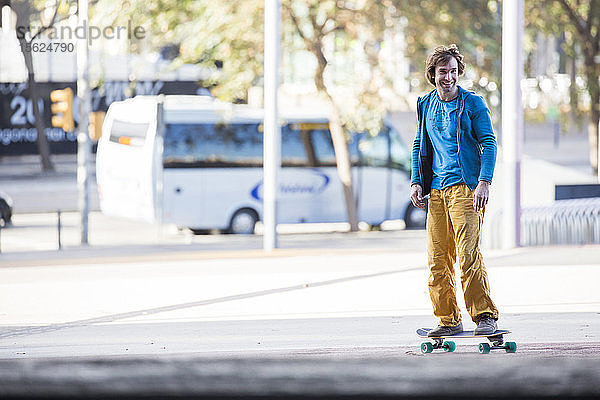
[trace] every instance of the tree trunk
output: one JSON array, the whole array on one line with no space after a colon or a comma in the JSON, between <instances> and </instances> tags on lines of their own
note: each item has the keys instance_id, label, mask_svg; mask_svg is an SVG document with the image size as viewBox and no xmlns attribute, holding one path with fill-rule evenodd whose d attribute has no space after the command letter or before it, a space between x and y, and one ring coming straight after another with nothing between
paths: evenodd
<instances>
[{"instance_id":1,"label":"tree trunk","mask_svg":"<svg viewBox=\"0 0 600 400\"><path fill-rule=\"evenodd\" d=\"M592 108L589 125L588 126L589 153L590 157L590 163L592 167L594 174L598 177L598 143L599 135L600 107L600 97L598 92L592 96Z\"/></svg>"},{"instance_id":2,"label":"tree trunk","mask_svg":"<svg viewBox=\"0 0 600 400\"><path fill-rule=\"evenodd\" d=\"M51 161L50 154L50 149L47 137L44 131L44 127L40 113L38 101L39 97L35 80L33 63L31 51L27 51L27 41L25 37L18 37L21 49L28 72L28 84L30 92L34 117L34 125L37 132L37 144L41 161L41 166L43 171L53 171L54 167ZM16 7L12 9L17 12L17 26L27 26L29 12L27 2L23 2L20 6L25 8Z\"/></svg>"},{"instance_id":3,"label":"tree trunk","mask_svg":"<svg viewBox=\"0 0 600 400\"><path fill-rule=\"evenodd\" d=\"M358 217L356 200L354 196L350 156L339 113L331 97L332 109L330 116L330 121L329 125L335 152L336 157L337 171L343 186L345 200L348 220L352 232L358 231Z\"/></svg>"},{"instance_id":4,"label":"tree trunk","mask_svg":"<svg viewBox=\"0 0 600 400\"><path fill-rule=\"evenodd\" d=\"M600 69L593 63L593 59L589 60L585 59L588 66L586 72L588 83L588 88L591 99L591 106L590 121L588 127L589 153L591 166L595 175L598 176L598 144L599 132L600 110L600 85L598 79Z\"/></svg>"},{"instance_id":5,"label":"tree trunk","mask_svg":"<svg viewBox=\"0 0 600 400\"><path fill-rule=\"evenodd\" d=\"M579 98L577 85L575 84L577 76L577 70L576 61L575 57L572 57L569 64L567 69L571 82L569 89L570 107L568 115L568 128L574 130L579 131L581 127L580 119L578 116L578 110Z\"/></svg>"},{"instance_id":6,"label":"tree trunk","mask_svg":"<svg viewBox=\"0 0 600 400\"><path fill-rule=\"evenodd\" d=\"M44 131L44 126L42 122L42 117L39 108L39 96L33 72L29 72L28 83L30 89L33 111L35 122L35 128L37 132L37 144L40 156L41 165L43 171L54 171L54 166L51 160L51 154L48 139Z\"/></svg>"},{"instance_id":7,"label":"tree trunk","mask_svg":"<svg viewBox=\"0 0 600 400\"><path fill-rule=\"evenodd\" d=\"M325 68L327 65L327 60L321 47L321 39L311 45L309 48L317 60L317 67L314 78L315 85L318 91L326 96L331 106L331 113L329 117L329 129L333 143L333 148L335 152L335 160L337 167L338 174L344 190L344 199L346 203L346 213L351 232L358 232L358 213L356 209L356 201L354 197L354 190L352 182L352 165L350 161L350 155L339 112L336 106L332 96L325 84Z\"/></svg>"},{"instance_id":8,"label":"tree trunk","mask_svg":"<svg viewBox=\"0 0 600 400\"><path fill-rule=\"evenodd\" d=\"M352 232L358 231L358 215L356 202L354 196L350 156L339 112L332 96L325 84L324 77L324 73L328 62L323 52L323 41L325 36L323 33L324 24L320 26L320 31L317 29L319 25L315 14L310 14L309 18L314 31L310 36L304 33L303 26L295 15L293 10L289 5L284 5L289 13L299 34L304 40L307 50L311 52L315 57L317 61L317 65L314 76L314 80L315 86L318 92L325 95L329 101L331 108L330 120L329 125L336 158L337 172L343 186L348 221Z\"/></svg>"},{"instance_id":9,"label":"tree trunk","mask_svg":"<svg viewBox=\"0 0 600 400\"><path fill-rule=\"evenodd\" d=\"M330 121L329 125L336 158L337 172L343 186L348 221L352 232L358 232L358 217L356 201L354 195L350 156L339 113L333 98L329 92L324 82L324 73L327 61L322 52L321 46L313 46L313 53L316 57L318 62L314 79L315 85L318 91L326 95L330 103L331 107Z\"/></svg>"}]
</instances>

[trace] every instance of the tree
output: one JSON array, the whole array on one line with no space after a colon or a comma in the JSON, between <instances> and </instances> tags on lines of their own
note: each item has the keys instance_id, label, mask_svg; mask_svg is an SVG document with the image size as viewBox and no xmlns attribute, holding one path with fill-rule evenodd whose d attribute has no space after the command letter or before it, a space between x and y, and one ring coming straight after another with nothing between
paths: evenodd
<instances>
[{"instance_id":1,"label":"tree","mask_svg":"<svg viewBox=\"0 0 600 400\"><path fill-rule=\"evenodd\" d=\"M167 46L177 49L177 55L170 67L174 69L184 64L194 64L204 67L207 73L202 82L206 87L212 87L211 93L222 100L235 102L246 101L248 87L259 84L263 73L263 26L264 4L263 0L253 0L237 1L232 0L214 1L182 0L132 0L125 2L114 0L99 0L91 12L91 20L98 25L124 25L131 24L145 27L148 34L143 42L133 43L130 52L154 51Z\"/></svg>"},{"instance_id":2,"label":"tree","mask_svg":"<svg viewBox=\"0 0 600 400\"><path fill-rule=\"evenodd\" d=\"M314 84L317 91L327 99L330 105L330 130L334 146L339 177L343 185L348 219L352 231L358 231L358 214L353 187L350 156L347 143L349 130L344 127L353 127L355 132L369 128L373 131L378 130L381 118L386 110L378 93L384 81L379 80L379 51L384 29L384 23L388 2L367 2L361 7L346 2L329 0L331 1L283 1L285 14L291 21L291 25L304 44L305 49L313 55L317 62L314 74ZM332 41L336 33L343 36L345 43L362 42L366 61L370 67L370 73L366 80L356 76L352 82L345 82L349 86L358 87L356 95L359 100L355 106L345 107L346 112L342 112L341 100L334 84L328 83L325 74L329 62L325 50L327 43Z\"/></svg>"},{"instance_id":3,"label":"tree","mask_svg":"<svg viewBox=\"0 0 600 400\"><path fill-rule=\"evenodd\" d=\"M590 97L590 115L588 129L588 135L590 163L595 174L598 175L598 142L600 115L600 85L599 81L600 71L600 0L542 0L542 3L527 1L528 24L556 37L565 37L562 46L566 54L573 59L582 58L583 62L578 71L585 77L587 91ZM574 103L573 98L570 103Z\"/></svg>"},{"instance_id":4,"label":"tree","mask_svg":"<svg viewBox=\"0 0 600 400\"><path fill-rule=\"evenodd\" d=\"M48 25L42 25L35 33L31 33L29 38L24 34L26 29L35 21L34 16L40 12L32 6L32 2L25 0L5 0L0 3L0 9L5 5L10 7L17 17L17 36L28 73L28 85L30 92L34 117L35 121L34 125L37 132L37 144L40 155L41 164L43 171L49 171L54 169L51 159L50 152L50 148L47 137L44 131L44 127L41 114L39 108L39 96L33 64L32 49L31 45L38 36L53 25L56 19L60 3L56 7Z\"/></svg>"},{"instance_id":5,"label":"tree","mask_svg":"<svg viewBox=\"0 0 600 400\"><path fill-rule=\"evenodd\" d=\"M376 130L384 110L381 98L377 94L380 87L377 71L379 50L385 6L379 2L366 2L363 6L355 7L354 2L334 1L300 1L288 0L283 2L284 10L284 29L290 30L300 37L306 49L315 57L317 66L314 75L315 89L331 103L330 128L335 149L339 175L343 183L349 222L353 231L358 230L358 219L352 185L350 157L347 145L347 128ZM133 0L126 4L117 3L113 0L99 0L96 15L100 18L109 4L121 8L118 18L131 18L133 22L150 28L154 42L150 45L154 48L168 44L179 45L180 54L173 64L192 63L202 65L215 72L203 83L214 85L212 93L223 100L234 101L245 100L249 87L262 84L264 0L246 0L242 2L231 0L217 2L186 0L182 1L162 0L153 2ZM328 61L325 49L327 42L333 40L336 34L345 36L345 40L364 44L368 46L367 61L373 68L366 80L358 76L352 84L358 88L356 108L340 111L340 97L333 86L327 84L326 73ZM294 51L290 42L283 41L284 51Z\"/></svg>"}]
</instances>

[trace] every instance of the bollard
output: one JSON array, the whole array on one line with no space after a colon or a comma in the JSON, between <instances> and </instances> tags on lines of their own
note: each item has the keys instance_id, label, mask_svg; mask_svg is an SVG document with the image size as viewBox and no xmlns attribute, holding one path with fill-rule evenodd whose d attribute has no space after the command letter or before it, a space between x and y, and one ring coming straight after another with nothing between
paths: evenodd
<instances>
[{"instance_id":1,"label":"bollard","mask_svg":"<svg viewBox=\"0 0 600 400\"><path fill-rule=\"evenodd\" d=\"M59 208L57 211L57 222L58 240L58 250L60 250L62 249L61 236L61 211Z\"/></svg>"}]
</instances>

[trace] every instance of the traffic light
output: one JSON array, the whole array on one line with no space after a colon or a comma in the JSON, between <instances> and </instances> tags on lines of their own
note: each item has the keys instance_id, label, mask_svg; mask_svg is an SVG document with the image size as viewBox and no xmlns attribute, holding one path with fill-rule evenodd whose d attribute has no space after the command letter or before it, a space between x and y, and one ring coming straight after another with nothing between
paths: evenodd
<instances>
[{"instance_id":1,"label":"traffic light","mask_svg":"<svg viewBox=\"0 0 600 400\"><path fill-rule=\"evenodd\" d=\"M50 94L50 98L53 104L51 105L52 117L52 126L61 128L66 132L72 131L74 129L73 106L74 95L72 89L67 87L67 88L60 90L53 90Z\"/></svg>"},{"instance_id":2,"label":"traffic light","mask_svg":"<svg viewBox=\"0 0 600 400\"><path fill-rule=\"evenodd\" d=\"M96 111L89 114L89 135L92 140L98 141L102 134L102 126L104 119L105 115L105 111Z\"/></svg>"}]
</instances>

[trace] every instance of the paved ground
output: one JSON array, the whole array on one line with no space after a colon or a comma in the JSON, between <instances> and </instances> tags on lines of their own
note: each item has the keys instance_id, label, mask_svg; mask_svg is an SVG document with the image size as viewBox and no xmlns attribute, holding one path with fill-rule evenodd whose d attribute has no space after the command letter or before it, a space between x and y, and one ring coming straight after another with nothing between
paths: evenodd
<instances>
[{"instance_id":1,"label":"paved ground","mask_svg":"<svg viewBox=\"0 0 600 400\"><path fill-rule=\"evenodd\" d=\"M372 232L366 235L291 235L286 238L303 241L303 248L289 248L267 255L256 249L231 251L220 249L180 252L175 248L148 247L129 256L93 246L52 258L49 252L15 253L0 267L0 393L7 396L136 397L150 395L195 398L249 396L311 395L320 398L360 395L364 398L383 398L387 396L439 396L520 398L542 396L600 396L600 292L596 291L600 275L600 246L519 249L508 252L486 252L486 258L496 300L502 311L501 326L513 329L510 339L519 343L516 354L500 352L484 355L477 354L477 339L457 340L457 352L421 355L414 329L436 323L429 313L423 252L387 247L402 240L402 232ZM417 240L422 231L410 232ZM313 244L326 242L324 249Z\"/></svg>"}]
</instances>

